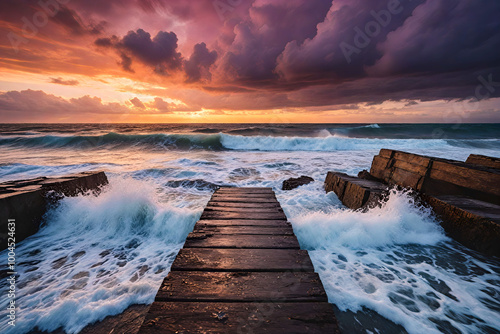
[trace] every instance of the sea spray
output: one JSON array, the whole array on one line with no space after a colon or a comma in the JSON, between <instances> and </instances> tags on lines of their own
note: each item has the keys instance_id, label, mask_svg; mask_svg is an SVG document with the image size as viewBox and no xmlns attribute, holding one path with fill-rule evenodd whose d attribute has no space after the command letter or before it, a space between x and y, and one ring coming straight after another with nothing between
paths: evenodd
<instances>
[{"instance_id":1,"label":"sea spray","mask_svg":"<svg viewBox=\"0 0 500 334\"><path fill-rule=\"evenodd\" d=\"M325 194L323 184L327 171L337 171L355 175L361 170L369 169L374 156L383 148L399 149L415 153L465 161L470 153L500 157L500 124L378 124L380 128L359 124L213 124L209 125L143 124L26 124L0 126L0 151L0 180L4 181L93 170L105 170L112 186L98 197L65 198L60 206L50 211L50 218L40 233L20 243L18 250L21 274L18 288L22 295L23 328L16 326L16 333L24 333L37 324L46 329L61 326L74 333L86 324L120 312L136 302L151 302L176 253L182 239L209 199L215 185L273 187L281 204L294 226L302 246L308 248L330 299L342 309L337 315L342 327L356 323L358 330L346 330L345 333L366 333L368 328L374 333L394 333L391 327L369 326L383 316L407 327L409 332L453 332L459 329L464 333L498 333L500 271L498 259L485 258L446 238L434 217L414 204L405 196L393 197L390 206L364 213L345 209L333 192ZM288 191L281 191L282 180L301 175L313 176L316 182ZM38 139L44 136L59 137L48 145ZM357 311L353 318L344 320L350 309ZM409 230L417 241L408 238L400 241ZM221 140L226 134L228 140L223 146Z\"/></svg>"},{"instance_id":2,"label":"sea spray","mask_svg":"<svg viewBox=\"0 0 500 334\"><path fill-rule=\"evenodd\" d=\"M330 300L342 311L357 312L367 308L404 327L410 333L435 333L460 331L464 333L492 333L500 330L500 321L498 317L499 304L497 298L500 294L498 283L500 268L497 261L489 261L478 254L467 254L457 249L461 247L445 236L436 219L428 208L417 206L409 193L393 190L387 202L366 212L349 210L336 205L322 206L323 210L301 211L300 207L313 205L309 203L297 203L292 196L283 200L300 208L285 207L302 247L309 250L315 269L319 273ZM330 195L315 195L319 206L331 200ZM380 326L379 331L384 333L384 328Z\"/></svg>"},{"instance_id":3,"label":"sea spray","mask_svg":"<svg viewBox=\"0 0 500 334\"><path fill-rule=\"evenodd\" d=\"M147 182L130 179L112 178L109 186L98 196L90 195L64 199L46 214L46 224L39 233L25 240L17 249L19 278L17 300L19 305L17 327L8 328L3 321L0 330L6 333L25 333L37 327L41 330L52 331L62 327L67 333L77 333L88 324L101 320L107 316L120 313L133 304L148 304L153 301L155 293L186 237L194 225L201 211L174 207L171 203L162 203L157 200L157 191L154 185ZM1 302L2 311L5 305Z\"/></svg>"}]
</instances>

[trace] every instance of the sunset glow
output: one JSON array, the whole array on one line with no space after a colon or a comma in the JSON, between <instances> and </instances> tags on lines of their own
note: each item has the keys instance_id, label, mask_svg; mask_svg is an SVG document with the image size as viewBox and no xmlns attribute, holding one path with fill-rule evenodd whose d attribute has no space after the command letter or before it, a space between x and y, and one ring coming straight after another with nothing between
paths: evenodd
<instances>
[{"instance_id":1,"label":"sunset glow","mask_svg":"<svg viewBox=\"0 0 500 334\"><path fill-rule=\"evenodd\" d=\"M149 0L105 1L64 0L7 0L0 3L0 115L2 122L255 122L276 123L305 122L353 123L374 122L499 122L500 65L498 59L500 40L497 1L408 1L278 0L203 1L189 2Z\"/></svg>"}]
</instances>

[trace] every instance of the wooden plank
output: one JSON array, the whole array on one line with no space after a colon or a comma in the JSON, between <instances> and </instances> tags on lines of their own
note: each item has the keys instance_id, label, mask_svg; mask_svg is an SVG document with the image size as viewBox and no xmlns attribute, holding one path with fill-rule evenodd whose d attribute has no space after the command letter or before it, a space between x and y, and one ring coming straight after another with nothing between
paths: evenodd
<instances>
[{"instance_id":1,"label":"wooden plank","mask_svg":"<svg viewBox=\"0 0 500 334\"><path fill-rule=\"evenodd\" d=\"M215 334L238 333L273 334L280 333L284 334L295 333L322 334L327 333L340 334L332 306L326 302L294 303L207 303L185 302L154 302L138 334L189 333L202 333Z\"/></svg>"},{"instance_id":2,"label":"wooden plank","mask_svg":"<svg viewBox=\"0 0 500 334\"><path fill-rule=\"evenodd\" d=\"M271 188L255 188L249 189L223 188L213 194L193 232L189 234L184 245L175 259L170 272L163 282L139 334L160 333L324 333L339 333L333 309L327 302L327 296L307 252L301 249L292 229Z\"/></svg>"},{"instance_id":3,"label":"wooden plank","mask_svg":"<svg viewBox=\"0 0 500 334\"><path fill-rule=\"evenodd\" d=\"M247 208L281 208L278 202L258 203L236 202L227 202L209 201L207 205L207 207L226 207Z\"/></svg>"},{"instance_id":4,"label":"wooden plank","mask_svg":"<svg viewBox=\"0 0 500 334\"><path fill-rule=\"evenodd\" d=\"M313 272L245 272L241 273L231 272L174 272L169 273L163 282L156 296L156 301L236 302L243 302L247 301L260 302L285 301L289 302L322 301L327 302L327 296L318 275Z\"/></svg>"},{"instance_id":5,"label":"wooden plank","mask_svg":"<svg viewBox=\"0 0 500 334\"><path fill-rule=\"evenodd\" d=\"M272 271L315 271L306 250L273 249L275 250L263 249L230 249L186 248L180 250L171 268L172 271Z\"/></svg>"},{"instance_id":6,"label":"wooden plank","mask_svg":"<svg viewBox=\"0 0 500 334\"><path fill-rule=\"evenodd\" d=\"M237 219L231 220L224 220L210 219L206 220L202 219L195 225L198 226L221 226L219 227L226 226L248 226L271 227L287 227L291 226L289 222L282 220L254 220L250 219L246 220Z\"/></svg>"},{"instance_id":7,"label":"wooden plank","mask_svg":"<svg viewBox=\"0 0 500 334\"><path fill-rule=\"evenodd\" d=\"M283 211L280 207L266 208L262 207L260 208L256 207L252 208L230 207L222 207L207 205L205 209L205 211L209 211L228 212L233 212L252 213L257 212L270 213L283 212Z\"/></svg>"},{"instance_id":8,"label":"wooden plank","mask_svg":"<svg viewBox=\"0 0 500 334\"><path fill-rule=\"evenodd\" d=\"M232 196L212 196L212 199L209 201L224 202L233 202L254 203L277 203L277 200L274 198L268 198L254 197L252 198L239 196L235 195L230 195Z\"/></svg>"},{"instance_id":9,"label":"wooden plank","mask_svg":"<svg viewBox=\"0 0 500 334\"><path fill-rule=\"evenodd\" d=\"M190 233L184 245L184 248L250 248L273 249L300 249L300 246L295 236L254 235L227 235L208 233Z\"/></svg>"},{"instance_id":10,"label":"wooden plank","mask_svg":"<svg viewBox=\"0 0 500 334\"><path fill-rule=\"evenodd\" d=\"M283 212L268 212L270 213L262 212L232 212L210 211L204 211L200 219L210 219L221 220L225 219L246 220L286 220L287 218Z\"/></svg>"},{"instance_id":11,"label":"wooden plank","mask_svg":"<svg viewBox=\"0 0 500 334\"><path fill-rule=\"evenodd\" d=\"M275 192L271 189L273 188L259 187L247 187L243 188L231 187L221 187L215 192L233 192L254 193L273 193Z\"/></svg>"},{"instance_id":12,"label":"wooden plank","mask_svg":"<svg viewBox=\"0 0 500 334\"><path fill-rule=\"evenodd\" d=\"M212 195L212 198L219 197L235 197L256 198L269 198L275 200L276 200L275 194L271 192L272 193L254 193L234 192L223 192L219 193L217 192Z\"/></svg>"},{"instance_id":13,"label":"wooden plank","mask_svg":"<svg viewBox=\"0 0 500 334\"><path fill-rule=\"evenodd\" d=\"M231 235L238 234L261 235L294 235L293 229L290 227L275 227L247 226L219 226L200 224L196 224L192 233L206 233L233 234Z\"/></svg>"},{"instance_id":14,"label":"wooden plank","mask_svg":"<svg viewBox=\"0 0 500 334\"><path fill-rule=\"evenodd\" d=\"M239 195L237 194L246 195L273 196L274 196L274 192L272 191L254 191L250 192L244 191L238 190L240 191L219 190L215 192L214 195L229 195L234 194Z\"/></svg>"}]
</instances>

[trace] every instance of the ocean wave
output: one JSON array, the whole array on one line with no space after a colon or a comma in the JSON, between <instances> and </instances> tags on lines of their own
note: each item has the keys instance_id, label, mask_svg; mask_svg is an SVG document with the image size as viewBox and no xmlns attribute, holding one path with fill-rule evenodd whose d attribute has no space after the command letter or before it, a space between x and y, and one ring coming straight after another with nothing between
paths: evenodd
<instances>
[{"instance_id":1,"label":"ocean wave","mask_svg":"<svg viewBox=\"0 0 500 334\"><path fill-rule=\"evenodd\" d=\"M387 148L398 149L424 149L443 148L451 146L456 147L496 149L500 148L500 139L400 139L378 138L352 138L340 135L328 135L321 131L320 136L312 137L288 136L254 136L233 135L224 133L210 134L120 134L111 132L107 134L95 136L57 136L51 135L32 137L8 137L0 138L0 146L8 147L49 148L62 148L85 149L102 147L107 149L135 147L160 150L190 150L201 149L214 151L227 150L276 151L334 151L359 150Z\"/></svg>"},{"instance_id":2,"label":"ocean wave","mask_svg":"<svg viewBox=\"0 0 500 334\"><path fill-rule=\"evenodd\" d=\"M20 136L4 138L0 138L0 146L42 147L43 148L91 148L104 146L108 148L113 147L117 148L121 147L140 146L173 149L203 149L218 150L222 149L220 142L220 135L204 135L174 134L138 134L128 135L111 132L104 135L86 136L60 136L50 135L34 137L22 137Z\"/></svg>"},{"instance_id":3,"label":"ocean wave","mask_svg":"<svg viewBox=\"0 0 500 334\"><path fill-rule=\"evenodd\" d=\"M443 140L429 140L409 139L405 140L385 139L347 138L334 136L324 137L282 137L254 136L250 137L221 134L221 142L223 147L234 150L271 151L339 151L355 150L378 149L384 147L388 147L396 149L415 148L422 149L446 146L447 142Z\"/></svg>"}]
</instances>

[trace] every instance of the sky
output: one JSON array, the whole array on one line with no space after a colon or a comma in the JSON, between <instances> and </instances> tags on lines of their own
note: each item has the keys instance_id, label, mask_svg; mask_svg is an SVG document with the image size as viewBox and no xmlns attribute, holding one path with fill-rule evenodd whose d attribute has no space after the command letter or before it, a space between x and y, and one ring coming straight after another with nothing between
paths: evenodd
<instances>
[{"instance_id":1,"label":"sky","mask_svg":"<svg viewBox=\"0 0 500 334\"><path fill-rule=\"evenodd\" d=\"M274 123L414 123L455 123L500 122L500 0L184 0L0 0L0 122L103 123L111 122Z\"/></svg>"}]
</instances>

